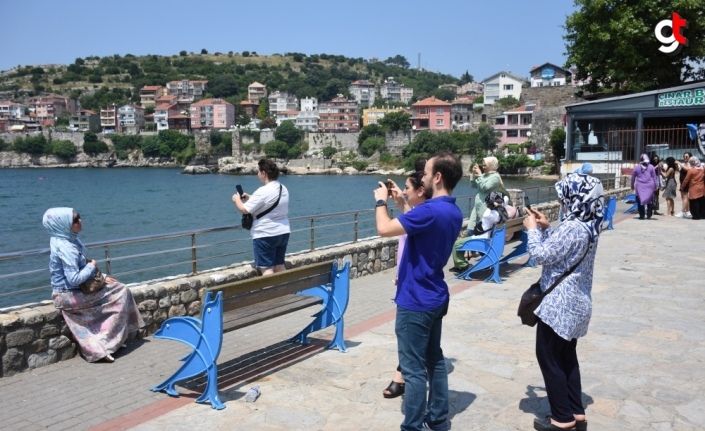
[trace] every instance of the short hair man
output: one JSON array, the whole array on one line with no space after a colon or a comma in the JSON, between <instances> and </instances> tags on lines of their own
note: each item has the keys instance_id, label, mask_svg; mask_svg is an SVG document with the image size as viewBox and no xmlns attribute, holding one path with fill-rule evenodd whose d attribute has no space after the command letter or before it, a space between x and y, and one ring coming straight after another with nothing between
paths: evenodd
<instances>
[{"instance_id":1,"label":"short hair man","mask_svg":"<svg viewBox=\"0 0 705 431\"><path fill-rule=\"evenodd\" d=\"M423 179L427 201L394 219L389 218L386 203L388 192L383 182L373 193L377 201L376 224L379 236L386 237L408 234L406 245L399 265L396 297L397 311L395 330L397 337L399 362L405 381L405 417L400 430L421 430L424 425L433 430L444 431L449 429L448 377L441 345L442 320L448 309L449 293L443 270L448 261L462 225L462 214L451 195L454 188L462 176L462 167L457 158L450 153L442 152L434 155L426 162ZM429 386L428 403L426 396L427 378Z\"/></svg>"}]
</instances>

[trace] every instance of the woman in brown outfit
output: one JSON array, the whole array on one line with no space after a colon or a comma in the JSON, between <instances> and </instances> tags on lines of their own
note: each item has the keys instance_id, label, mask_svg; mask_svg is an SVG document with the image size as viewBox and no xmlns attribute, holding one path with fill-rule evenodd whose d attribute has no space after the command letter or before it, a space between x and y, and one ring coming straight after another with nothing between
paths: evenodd
<instances>
[{"instance_id":1,"label":"woman in brown outfit","mask_svg":"<svg viewBox=\"0 0 705 431\"><path fill-rule=\"evenodd\" d=\"M705 218L705 170L697 157L691 156L689 160L690 167L687 171L686 176L681 184L681 190L687 190L689 203L690 203L690 210L693 220L699 220Z\"/></svg>"}]
</instances>

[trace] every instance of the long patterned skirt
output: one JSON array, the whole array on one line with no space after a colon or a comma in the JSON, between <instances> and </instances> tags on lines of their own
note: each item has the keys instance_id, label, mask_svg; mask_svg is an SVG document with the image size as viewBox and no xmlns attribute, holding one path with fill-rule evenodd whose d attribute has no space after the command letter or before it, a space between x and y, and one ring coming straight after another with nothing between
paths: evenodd
<instances>
[{"instance_id":1,"label":"long patterned skirt","mask_svg":"<svg viewBox=\"0 0 705 431\"><path fill-rule=\"evenodd\" d=\"M127 340L129 335L145 325L130 290L122 283L107 284L102 290L91 294L85 295L79 290L53 293L52 297L55 307L60 310L71 332L78 343L82 354L88 362L95 362L117 351Z\"/></svg>"}]
</instances>

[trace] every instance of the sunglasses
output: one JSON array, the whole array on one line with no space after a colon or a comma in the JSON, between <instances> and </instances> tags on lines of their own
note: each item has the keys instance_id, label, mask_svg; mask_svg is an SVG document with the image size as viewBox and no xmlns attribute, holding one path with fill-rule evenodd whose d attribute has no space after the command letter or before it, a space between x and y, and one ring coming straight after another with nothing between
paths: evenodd
<instances>
[{"instance_id":1,"label":"sunglasses","mask_svg":"<svg viewBox=\"0 0 705 431\"><path fill-rule=\"evenodd\" d=\"M81 218L80 214L76 213L76 214L73 219L73 224L78 223Z\"/></svg>"}]
</instances>

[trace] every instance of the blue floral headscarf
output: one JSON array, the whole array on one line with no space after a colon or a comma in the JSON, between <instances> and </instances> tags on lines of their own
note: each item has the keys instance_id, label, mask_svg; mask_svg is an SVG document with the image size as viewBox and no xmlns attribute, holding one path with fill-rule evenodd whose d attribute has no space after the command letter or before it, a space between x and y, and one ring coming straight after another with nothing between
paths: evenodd
<instances>
[{"instance_id":1,"label":"blue floral headscarf","mask_svg":"<svg viewBox=\"0 0 705 431\"><path fill-rule=\"evenodd\" d=\"M599 236L604 215L604 205L603 188L599 179L588 175L583 175L572 173L554 185L555 187L561 207L561 222L571 220L575 220L583 223L590 233L590 241L593 242Z\"/></svg>"},{"instance_id":2,"label":"blue floral headscarf","mask_svg":"<svg viewBox=\"0 0 705 431\"><path fill-rule=\"evenodd\" d=\"M42 221L43 225L47 230L50 236L70 240L75 240L78 236L71 230L73 222L73 216L74 212L73 208L61 207L54 208L50 208L44 213Z\"/></svg>"}]
</instances>

